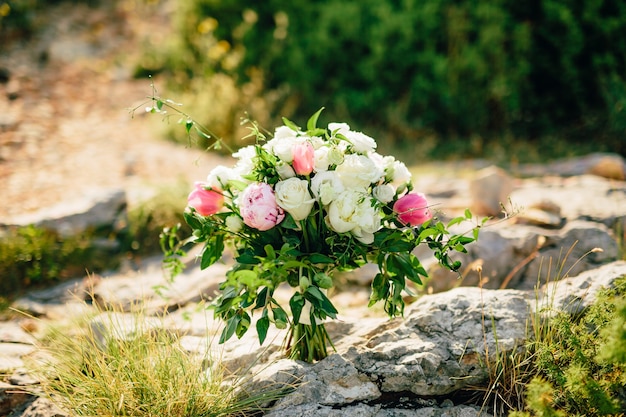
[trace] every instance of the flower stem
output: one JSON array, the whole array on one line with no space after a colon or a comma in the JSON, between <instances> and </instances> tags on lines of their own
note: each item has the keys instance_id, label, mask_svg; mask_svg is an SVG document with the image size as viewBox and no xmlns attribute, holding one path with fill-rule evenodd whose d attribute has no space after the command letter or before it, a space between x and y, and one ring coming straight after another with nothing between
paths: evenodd
<instances>
[{"instance_id":1,"label":"flower stem","mask_svg":"<svg viewBox=\"0 0 626 417\"><path fill-rule=\"evenodd\" d=\"M324 324L318 324L314 326L299 323L299 324L291 326L286 349L287 356L291 359L298 359L310 363L321 360L328 356L327 346L329 345L336 350L325 328Z\"/></svg>"}]
</instances>

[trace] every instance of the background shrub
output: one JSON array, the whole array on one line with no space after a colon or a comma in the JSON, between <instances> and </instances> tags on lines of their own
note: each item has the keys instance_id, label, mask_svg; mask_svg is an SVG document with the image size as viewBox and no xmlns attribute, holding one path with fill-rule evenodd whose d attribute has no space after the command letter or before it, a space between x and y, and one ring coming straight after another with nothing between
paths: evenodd
<instances>
[{"instance_id":1,"label":"background shrub","mask_svg":"<svg viewBox=\"0 0 626 417\"><path fill-rule=\"evenodd\" d=\"M471 2L452 0L418 0L345 2L340 0L251 1L190 0L177 9L177 33L163 61L181 87L191 80L221 72L235 75L240 86L260 78L266 93L272 92L272 117L285 116L304 120L322 106L326 106L325 118L352 122L376 136L414 147L415 143L432 142L431 148L481 155L489 143L507 147L521 138L546 148L556 135L582 147L593 136L593 149L626 152L623 136L626 131L626 4L617 0L555 0Z\"/></svg>"}]
</instances>

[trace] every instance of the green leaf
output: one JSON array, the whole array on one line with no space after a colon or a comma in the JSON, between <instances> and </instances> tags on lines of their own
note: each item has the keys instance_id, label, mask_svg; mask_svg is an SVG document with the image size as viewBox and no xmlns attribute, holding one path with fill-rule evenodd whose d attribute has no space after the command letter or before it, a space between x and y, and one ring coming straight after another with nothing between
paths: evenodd
<instances>
[{"instance_id":1,"label":"green leaf","mask_svg":"<svg viewBox=\"0 0 626 417\"><path fill-rule=\"evenodd\" d=\"M258 272L251 270L238 270L231 274L229 278L233 280L238 284L250 288L256 288L258 284L257 285Z\"/></svg>"},{"instance_id":2,"label":"green leaf","mask_svg":"<svg viewBox=\"0 0 626 417\"><path fill-rule=\"evenodd\" d=\"M312 131L316 129L319 116L324 109L324 107L322 107L314 114L310 117L307 123L307 129L308 131Z\"/></svg>"},{"instance_id":3,"label":"green leaf","mask_svg":"<svg viewBox=\"0 0 626 417\"><path fill-rule=\"evenodd\" d=\"M272 309L275 324L278 329L282 329L286 328L288 322L288 318L287 314L284 309L279 306Z\"/></svg>"},{"instance_id":4,"label":"green leaf","mask_svg":"<svg viewBox=\"0 0 626 417\"><path fill-rule=\"evenodd\" d=\"M244 311L240 311L240 319L236 327L236 331L235 332L238 338L240 338L246 333L249 328L251 323L251 319L248 313Z\"/></svg>"},{"instance_id":5,"label":"green leaf","mask_svg":"<svg viewBox=\"0 0 626 417\"><path fill-rule=\"evenodd\" d=\"M263 315L256 323L256 328L259 339L261 346L266 338L270 322L269 318L267 314L267 310L264 310Z\"/></svg>"},{"instance_id":6,"label":"green leaf","mask_svg":"<svg viewBox=\"0 0 626 417\"><path fill-rule=\"evenodd\" d=\"M284 117L282 119L284 125L297 132L300 131L300 127L288 119Z\"/></svg>"},{"instance_id":7,"label":"green leaf","mask_svg":"<svg viewBox=\"0 0 626 417\"><path fill-rule=\"evenodd\" d=\"M294 324L298 324L299 320L304 304L304 299L300 293L296 293L290 298L289 302L293 317Z\"/></svg>"},{"instance_id":8,"label":"green leaf","mask_svg":"<svg viewBox=\"0 0 626 417\"><path fill-rule=\"evenodd\" d=\"M269 291L268 287L264 287L257 295L256 299L256 303L254 309L258 309L263 307L266 306L268 299L268 291Z\"/></svg>"},{"instance_id":9,"label":"green leaf","mask_svg":"<svg viewBox=\"0 0 626 417\"><path fill-rule=\"evenodd\" d=\"M454 225L458 224L466 220L464 217L455 217L449 221L447 226L450 227Z\"/></svg>"},{"instance_id":10,"label":"green leaf","mask_svg":"<svg viewBox=\"0 0 626 417\"><path fill-rule=\"evenodd\" d=\"M470 219L472 218L472 214L469 208L467 210L466 208L464 215L465 213L465 218L469 220Z\"/></svg>"},{"instance_id":11,"label":"green leaf","mask_svg":"<svg viewBox=\"0 0 626 417\"><path fill-rule=\"evenodd\" d=\"M314 297L320 301L323 301L324 296L320 290L317 287L313 286L307 289L305 293L311 294Z\"/></svg>"},{"instance_id":12,"label":"green leaf","mask_svg":"<svg viewBox=\"0 0 626 417\"><path fill-rule=\"evenodd\" d=\"M334 264L336 260L332 258L322 254L316 253L313 254L309 256L309 261L313 264Z\"/></svg>"},{"instance_id":13,"label":"green leaf","mask_svg":"<svg viewBox=\"0 0 626 417\"><path fill-rule=\"evenodd\" d=\"M205 269L213 264L221 258L224 248L224 243L223 241L224 237L221 233L213 236L213 238L208 241L205 247L202 255L201 264L201 269Z\"/></svg>"},{"instance_id":14,"label":"green leaf","mask_svg":"<svg viewBox=\"0 0 626 417\"><path fill-rule=\"evenodd\" d=\"M327 274L320 272L316 273L314 277L314 281L320 288L327 289L331 288L333 286L333 282L332 277L331 277Z\"/></svg>"},{"instance_id":15,"label":"green leaf","mask_svg":"<svg viewBox=\"0 0 626 417\"><path fill-rule=\"evenodd\" d=\"M234 315L234 316L230 318L227 322L226 326L222 332L221 336L219 340L219 344L223 344L223 343L231 338L235 332L237 328L240 318L238 315Z\"/></svg>"}]
</instances>

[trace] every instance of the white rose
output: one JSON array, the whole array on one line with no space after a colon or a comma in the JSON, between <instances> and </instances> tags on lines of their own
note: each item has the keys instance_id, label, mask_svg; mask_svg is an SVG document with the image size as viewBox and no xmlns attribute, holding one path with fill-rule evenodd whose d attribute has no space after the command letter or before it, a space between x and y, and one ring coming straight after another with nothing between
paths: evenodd
<instances>
[{"instance_id":1,"label":"white rose","mask_svg":"<svg viewBox=\"0 0 626 417\"><path fill-rule=\"evenodd\" d=\"M308 137L308 140L313 146L316 150L322 147L326 144L326 141L322 138L318 136L314 136L312 137Z\"/></svg>"},{"instance_id":2,"label":"white rose","mask_svg":"<svg viewBox=\"0 0 626 417\"><path fill-rule=\"evenodd\" d=\"M297 136L297 132L286 126L281 126L277 128L276 127L274 134L274 139L292 138L293 137Z\"/></svg>"},{"instance_id":3,"label":"white rose","mask_svg":"<svg viewBox=\"0 0 626 417\"><path fill-rule=\"evenodd\" d=\"M243 226L243 222L241 218L239 216L235 215L230 215L225 219L225 223L226 227L230 232L235 233L239 232L242 228Z\"/></svg>"},{"instance_id":4,"label":"white rose","mask_svg":"<svg viewBox=\"0 0 626 417\"><path fill-rule=\"evenodd\" d=\"M293 168L290 164L281 161L276 164L276 170L280 178L284 180L296 176L296 174Z\"/></svg>"},{"instance_id":5,"label":"white rose","mask_svg":"<svg viewBox=\"0 0 626 417\"><path fill-rule=\"evenodd\" d=\"M351 144L355 152L365 154L366 154L375 150L377 145L374 139L360 132L351 131L349 125L345 123L329 123L329 130L332 132L343 135Z\"/></svg>"},{"instance_id":6,"label":"white rose","mask_svg":"<svg viewBox=\"0 0 626 417\"><path fill-rule=\"evenodd\" d=\"M210 171L206 181L207 185L213 188L218 188L223 190L227 187L228 181L236 179L240 179L240 176L231 168L220 165L218 165Z\"/></svg>"},{"instance_id":7,"label":"white rose","mask_svg":"<svg viewBox=\"0 0 626 417\"><path fill-rule=\"evenodd\" d=\"M339 177L346 188L355 188L365 189L373 183L378 182L383 173L367 156L354 154L345 155L344 162L337 166L336 171Z\"/></svg>"},{"instance_id":8,"label":"white rose","mask_svg":"<svg viewBox=\"0 0 626 417\"><path fill-rule=\"evenodd\" d=\"M327 171L330 164L329 159L329 149L326 145L314 150L314 171L316 172Z\"/></svg>"},{"instance_id":9,"label":"white rose","mask_svg":"<svg viewBox=\"0 0 626 417\"><path fill-rule=\"evenodd\" d=\"M254 161L256 157L256 150L254 145L250 145L240 149L232 155L234 157L238 159L233 169L237 176L241 176L249 174L254 168Z\"/></svg>"},{"instance_id":10,"label":"white rose","mask_svg":"<svg viewBox=\"0 0 626 417\"><path fill-rule=\"evenodd\" d=\"M338 195L336 199L329 205L327 218L330 227L337 233L344 233L349 232L357 226L358 217L357 214L357 208L360 200L364 199L364 194L354 190L347 190Z\"/></svg>"},{"instance_id":11,"label":"white rose","mask_svg":"<svg viewBox=\"0 0 626 417\"><path fill-rule=\"evenodd\" d=\"M286 211L297 221L305 219L311 211L315 200L312 197L308 189L308 182L295 177L282 181L278 182L275 187L275 195L277 204Z\"/></svg>"},{"instance_id":12,"label":"white rose","mask_svg":"<svg viewBox=\"0 0 626 417\"><path fill-rule=\"evenodd\" d=\"M272 139L263 145L263 148L272 154L276 156L282 161L290 164L293 160L293 146L299 140L294 136L289 137L285 137L277 138Z\"/></svg>"},{"instance_id":13,"label":"white rose","mask_svg":"<svg viewBox=\"0 0 626 417\"><path fill-rule=\"evenodd\" d=\"M388 203L392 201L395 195L395 187L389 184L381 184L381 185L374 187L372 192L374 197L379 201L383 203Z\"/></svg>"},{"instance_id":14,"label":"white rose","mask_svg":"<svg viewBox=\"0 0 626 417\"><path fill-rule=\"evenodd\" d=\"M374 240L374 233L381 228L381 216L379 210L372 206L370 198L364 198L357 207L356 214L357 220L357 225L351 232L355 238L365 244L371 244Z\"/></svg>"},{"instance_id":15,"label":"white rose","mask_svg":"<svg viewBox=\"0 0 626 417\"><path fill-rule=\"evenodd\" d=\"M366 154L376 149L377 144L374 139L360 132L355 132L351 131L344 135L350 142L353 146L353 148L356 152Z\"/></svg>"},{"instance_id":16,"label":"white rose","mask_svg":"<svg viewBox=\"0 0 626 417\"><path fill-rule=\"evenodd\" d=\"M335 171L323 171L325 172L320 172L313 176L311 180L311 190L315 198L325 206L331 203L344 189L343 185Z\"/></svg>"},{"instance_id":17,"label":"white rose","mask_svg":"<svg viewBox=\"0 0 626 417\"><path fill-rule=\"evenodd\" d=\"M381 222L381 216L379 211L374 207L372 207L372 201L366 194L352 190L348 190L339 195L329 206L327 220L331 229L339 233L351 232L357 239L366 244L372 244L374 237L374 233L380 228Z\"/></svg>"},{"instance_id":18,"label":"white rose","mask_svg":"<svg viewBox=\"0 0 626 417\"><path fill-rule=\"evenodd\" d=\"M411 181L412 174L408 169L405 164L399 161L393 161L393 173L391 181L394 186L398 187L403 184L405 184Z\"/></svg>"},{"instance_id":19,"label":"white rose","mask_svg":"<svg viewBox=\"0 0 626 417\"><path fill-rule=\"evenodd\" d=\"M350 131L350 126L346 123L337 123L333 122L328 124L328 130L332 133L337 133L344 134L344 132L346 132Z\"/></svg>"}]
</instances>

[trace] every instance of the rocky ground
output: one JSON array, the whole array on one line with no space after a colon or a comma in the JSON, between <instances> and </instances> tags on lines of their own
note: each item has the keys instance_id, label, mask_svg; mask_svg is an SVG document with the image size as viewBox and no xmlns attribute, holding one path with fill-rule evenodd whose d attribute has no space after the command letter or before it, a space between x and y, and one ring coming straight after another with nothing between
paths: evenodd
<instances>
[{"instance_id":1,"label":"rocky ground","mask_svg":"<svg viewBox=\"0 0 626 417\"><path fill-rule=\"evenodd\" d=\"M431 294L410 306L406 319L389 322L377 308L366 310L371 272L366 268L350 278L355 285L332 296L343 320L328 326L339 353L313 367L279 358L280 333L262 359L276 364L256 379L257 384L295 375L311 382L277 404L271 416L346 416L469 417L492 414L474 405L463 404L456 393L469 385L485 382L477 363L495 337L484 323L486 311L491 314L506 350L524 340L524 325L537 277L578 276L562 287L563 306L576 298L588 303L601 285L611 285L615 278L626 273L622 252L626 227L626 171L622 156L606 154L519 168L508 173L479 161L430 170L422 167L416 180L417 188L427 193L444 217L470 206L477 215L491 215L501 219L485 229L464 259L463 281L432 268ZM166 23L167 9L140 16L128 1L114 11L82 5L59 4L50 10L50 20L55 22L27 41L0 46L0 68L7 76L0 79L0 180L4 189L0 205L0 223L18 223L27 217L39 222L54 216L52 208L62 203L79 211L57 214L75 220L100 203L123 207L165 183L200 179L223 158L163 141L157 133L160 118L139 113L132 119L127 109L138 105L151 92L149 81L130 78L136 46ZM101 303L127 307L142 299L150 311L174 311L165 328L181 335L189 351L197 351L218 324L197 308L215 289L229 265L219 264L204 272L193 266L171 286L166 284L157 258L146 260L136 268L73 280L53 288L27 294L15 302L13 307L38 319L19 317L0 323L0 371L6 376L0 384L0 415L42 417L67 415L21 390L35 383L24 370L24 359L36 352L36 336L47 323L54 323L85 312L80 297L90 288ZM252 331L245 338L224 347L227 366L237 369L260 354ZM500 203L508 200L507 208L518 214L512 219L502 220ZM97 196L89 207L80 207L94 192ZM164 297L153 290L161 284L166 286Z\"/></svg>"}]
</instances>

